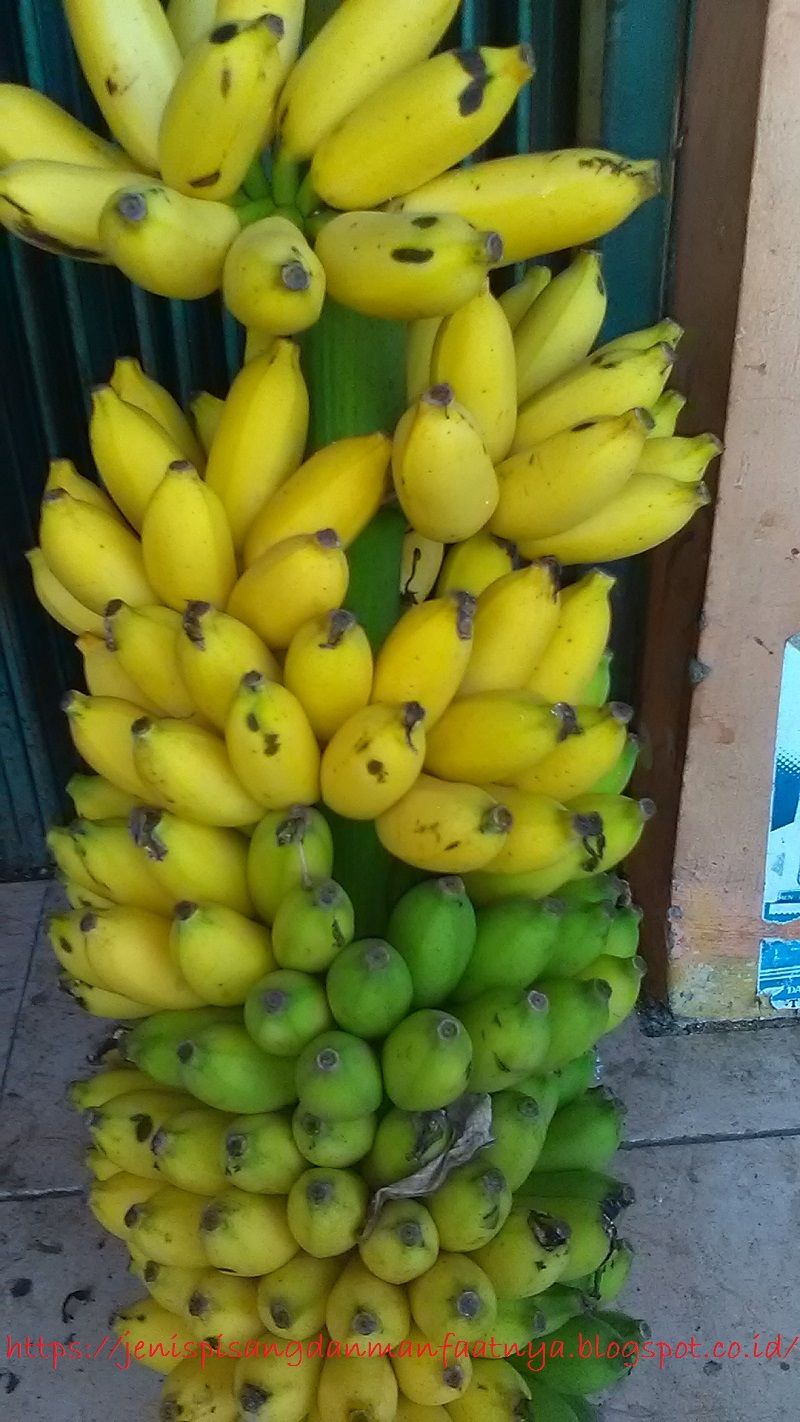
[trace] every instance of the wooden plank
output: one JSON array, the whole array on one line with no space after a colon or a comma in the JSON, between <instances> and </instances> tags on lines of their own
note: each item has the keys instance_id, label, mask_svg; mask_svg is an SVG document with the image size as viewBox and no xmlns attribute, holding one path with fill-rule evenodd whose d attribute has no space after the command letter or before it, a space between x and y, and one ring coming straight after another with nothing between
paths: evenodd
<instances>
[{"instance_id":1,"label":"wooden plank","mask_svg":"<svg viewBox=\"0 0 800 1422\"><path fill-rule=\"evenodd\" d=\"M675 381L689 396L685 428L724 431L740 294L767 18L770 14L771 47L784 40L789 18L800 19L798 0L726 0L698 0L682 121L677 183L672 310L688 330ZM684 912L677 940L685 942L687 905L671 884L692 693L692 680L714 516L710 510L694 520L686 532L649 558L649 592L640 689L641 720L650 744L636 787L654 798L660 811L631 867L634 890L646 913L643 946L649 965L648 989L659 998L671 997L677 1011L692 1011L674 987L667 942ZM764 548L754 551L746 509L734 498L737 518L728 517L741 453L735 430L744 418L744 390L737 388L727 431L728 449L721 478L722 493L716 513L715 550L727 565L730 603L727 627L738 645L744 597L751 591L762 608L767 599L757 581ZM716 856L721 834L743 841L731 801L758 759L761 773L771 754L772 732L758 758L749 739L728 752L731 797L720 782L724 774L716 752L704 763L695 756L687 768L687 788L695 803L704 801L710 821L705 866L719 889ZM715 635L700 644L699 661L713 661L715 673L696 695L693 716L705 720L712 746L714 735L705 706L722 688L721 664L728 665L728 692L739 647L719 647ZM741 695L716 726L733 725L750 710ZM708 940L701 932L694 948L701 962L724 927L718 920ZM704 860L697 838L699 824L683 830L698 851L695 868ZM751 849L762 871L764 834ZM797 227L784 210L785 242ZM751 586L745 567L757 575ZM771 259L776 277L782 264ZM733 916L741 916L741 897ZM726 917L725 933L735 925Z\"/></svg>"}]
</instances>

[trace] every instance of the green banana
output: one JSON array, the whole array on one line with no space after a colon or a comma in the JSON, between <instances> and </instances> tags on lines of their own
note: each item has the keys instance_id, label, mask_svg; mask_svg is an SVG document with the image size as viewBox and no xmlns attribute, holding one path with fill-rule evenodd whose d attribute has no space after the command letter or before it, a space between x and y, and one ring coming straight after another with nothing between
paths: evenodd
<instances>
[{"instance_id":1,"label":"green banana","mask_svg":"<svg viewBox=\"0 0 800 1422\"><path fill-rule=\"evenodd\" d=\"M455 1003L469 1001L489 989L504 987L526 988L541 975L549 964L560 934L562 911L560 902L550 899L535 901L518 897L487 905L478 911L475 945L467 966L453 993Z\"/></svg>"},{"instance_id":2,"label":"green banana","mask_svg":"<svg viewBox=\"0 0 800 1422\"><path fill-rule=\"evenodd\" d=\"M413 986L412 1008L437 1007L449 996L467 968L474 949L477 929L475 912L461 879L454 876L426 880L410 889L397 903L389 919L386 936L405 960L410 972Z\"/></svg>"},{"instance_id":3,"label":"green banana","mask_svg":"<svg viewBox=\"0 0 800 1422\"><path fill-rule=\"evenodd\" d=\"M352 903L344 889L332 879L318 878L302 882L289 889L278 905L272 927L273 950L277 961L284 967L310 972L324 971L347 944L351 942L354 934L354 912Z\"/></svg>"},{"instance_id":4,"label":"green banana","mask_svg":"<svg viewBox=\"0 0 800 1422\"><path fill-rule=\"evenodd\" d=\"M571 1198L598 1205L603 1218L610 1223L614 1222L622 1211L635 1202L635 1194L631 1186L603 1172L587 1170L544 1172L537 1171L535 1182L535 1193L539 1197Z\"/></svg>"},{"instance_id":5,"label":"green banana","mask_svg":"<svg viewBox=\"0 0 800 1422\"><path fill-rule=\"evenodd\" d=\"M440 1156L451 1144L452 1134L446 1112L441 1109L411 1112L393 1108L383 1115L379 1123L372 1148L362 1165L362 1172L370 1187L375 1190L414 1174Z\"/></svg>"},{"instance_id":6,"label":"green banana","mask_svg":"<svg viewBox=\"0 0 800 1422\"><path fill-rule=\"evenodd\" d=\"M413 983L410 971L403 957L390 943L378 938L353 942L338 955L329 969L326 980L326 988L331 1010L336 1021L343 1030L368 1039L383 1038L406 1016L412 1005Z\"/></svg>"},{"instance_id":7,"label":"green banana","mask_svg":"<svg viewBox=\"0 0 800 1422\"><path fill-rule=\"evenodd\" d=\"M563 915L555 949L545 971L548 978L568 978L577 975L581 969L602 955L611 927L612 915L606 904L591 905L579 904L568 907Z\"/></svg>"},{"instance_id":8,"label":"green banana","mask_svg":"<svg viewBox=\"0 0 800 1422\"><path fill-rule=\"evenodd\" d=\"M548 1213L530 1209L521 1204L515 1204L501 1230L490 1242L475 1253L475 1260L488 1275L500 1298L529 1298L542 1292L558 1281L567 1265L570 1228Z\"/></svg>"},{"instance_id":9,"label":"green banana","mask_svg":"<svg viewBox=\"0 0 800 1422\"><path fill-rule=\"evenodd\" d=\"M537 1171L546 1172L588 1169L602 1171L618 1149L622 1139L624 1120L623 1104L604 1087L596 1087L586 1092L583 1096L556 1112L550 1124L547 1137L532 1177L534 1188Z\"/></svg>"},{"instance_id":10,"label":"green banana","mask_svg":"<svg viewBox=\"0 0 800 1422\"><path fill-rule=\"evenodd\" d=\"M279 1109L295 1102L294 1064L291 1060L267 1055L251 1039L244 1026L237 1023L222 1023L203 1028L184 1039L177 1048L181 1082L185 1088L206 1104L231 1113L245 1114Z\"/></svg>"},{"instance_id":11,"label":"green banana","mask_svg":"<svg viewBox=\"0 0 800 1422\"><path fill-rule=\"evenodd\" d=\"M284 1112L265 1112L241 1116L230 1121L225 1132L222 1155L226 1179L242 1191L263 1194L286 1194L305 1169L306 1164L295 1143L289 1114Z\"/></svg>"},{"instance_id":12,"label":"green banana","mask_svg":"<svg viewBox=\"0 0 800 1422\"><path fill-rule=\"evenodd\" d=\"M378 1059L369 1045L358 1037L339 1031L329 1031L317 1037L303 1049L296 1061L296 1086L301 1108L311 1114L331 1121L355 1119L376 1111L381 1103L383 1093Z\"/></svg>"},{"instance_id":13,"label":"green banana","mask_svg":"<svg viewBox=\"0 0 800 1422\"><path fill-rule=\"evenodd\" d=\"M376 1115L372 1113L346 1120L328 1120L305 1111L303 1107L298 1107L293 1115L292 1128L295 1142L303 1158L313 1166L336 1168L343 1168L356 1164L369 1152L374 1140L377 1121Z\"/></svg>"},{"instance_id":14,"label":"green banana","mask_svg":"<svg viewBox=\"0 0 800 1422\"><path fill-rule=\"evenodd\" d=\"M439 1189L428 1201L428 1207L437 1229L441 1248L453 1252L470 1252L489 1242L501 1229L511 1210L513 1201L511 1188L502 1170L485 1159L482 1152L475 1160L453 1172Z\"/></svg>"},{"instance_id":15,"label":"green banana","mask_svg":"<svg viewBox=\"0 0 800 1422\"><path fill-rule=\"evenodd\" d=\"M154 1013L139 1023L123 1038L123 1048L126 1058L163 1085L181 1087L182 1083L177 1048L188 1037L205 1027L219 1023L234 1023L241 1020L241 1010L213 1007Z\"/></svg>"},{"instance_id":16,"label":"green banana","mask_svg":"<svg viewBox=\"0 0 800 1422\"><path fill-rule=\"evenodd\" d=\"M610 989L600 978L584 982L571 979L546 978L537 981L536 988L546 996L549 1003L550 1041L537 1069L544 1072L551 1071L566 1064L592 1047L607 1029Z\"/></svg>"},{"instance_id":17,"label":"green banana","mask_svg":"<svg viewBox=\"0 0 800 1422\"><path fill-rule=\"evenodd\" d=\"M211 1108L194 1107L183 1110L169 1116L152 1137L150 1146L158 1173L169 1183L194 1193L211 1194L225 1185L226 1181L221 1155L223 1141L229 1117Z\"/></svg>"},{"instance_id":18,"label":"green banana","mask_svg":"<svg viewBox=\"0 0 800 1422\"><path fill-rule=\"evenodd\" d=\"M639 996L641 984L647 966L645 960L638 956L621 958L604 954L577 975L579 979L593 979L605 982L610 990L607 1032L614 1031L633 1011Z\"/></svg>"},{"instance_id":19,"label":"green banana","mask_svg":"<svg viewBox=\"0 0 800 1422\"><path fill-rule=\"evenodd\" d=\"M312 1040L333 1025L323 985L312 975L285 968L268 973L251 990L244 1005L244 1019L246 1028L253 1040L263 1051L279 1057L295 1057Z\"/></svg>"},{"instance_id":20,"label":"green banana","mask_svg":"<svg viewBox=\"0 0 800 1422\"><path fill-rule=\"evenodd\" d=\"M465 1091L469 1079L472 1060L472 1044L466 1029L457 1018L435 1009L421 1009L407 1017L390 1033L383 1045L382 1058L384 1089L394 1105L409 1111L429 1111L448 1105Z\"/></svg>"},{"instance_id":21,"label":"green banana","mask_svg":"<svg viewBox=\"0 0 800 1422\"><path fill-rule=\"evenodd\" d=\"M473 1058L468 1087L477 1092L499 1091L539 1069L549 1049L549 1006L547 998L540 991L498 987L459 1007L461 1018L472 1042Z\"/></svg>"},{"instance_id":22,"label":"green banana","mask_svg":"<svg viewBox=\"0 0 800 1422\"><path fill-rule=\"evenodd\" d=\"M493 1141L481 1154L479 1158L489 1162L500 1169L505 1176L511 1189L517 1191L533 1170L544 1142L550 1118L542 1110L536 1099L509 1088L492 1096L492 1131Z\"/></svg>"},{"instance_id":23,"label":"green banana","mask_svg":"<svg viewBox=\"0 0 800 1422\"><path fill-rule=\"evenodd\" d=\"M592 1047L584 1053L554 1071L551 1075L557 1090L559 1108L580 1096L597 1082L598 1072L598 1057L596 1049Z\"/></svg>"},{"instance_id":24,"label":"green banana","mask_svg":"<svg viewBox=\"0 0 800 1422\"><path fill-rule=\"evenodd\" d=\"M434 1264L439 1252L439 1235L431 1212L419 1199L399 1199L386 1201L368 1233L359 1242L359 1253L364 1264L377 1277L394 1284L405 1284L427 1272Z\"/></svg>"},{"instance_id":25,"label":"green banana","mask_svg":"<svg viewBox=\"0 0 800 1422\"><path fill-rule=\"evenodd\" d=\"M271 811L264 815L257 826L250 843L247 868L249 889L259 917L268 924L272 924L281 901L289 891L313 878L327 878L331 872L333 860L333 848L330 830L324 816L317 810L304 806L295 806L287 811Z\"/></svg>"}]
</instances>

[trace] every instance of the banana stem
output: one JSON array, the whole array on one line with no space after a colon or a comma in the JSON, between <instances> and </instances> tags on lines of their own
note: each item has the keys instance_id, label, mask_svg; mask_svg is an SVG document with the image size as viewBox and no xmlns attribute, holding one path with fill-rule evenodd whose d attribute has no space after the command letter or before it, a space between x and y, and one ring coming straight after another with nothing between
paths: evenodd
<instances>
[{"instance_id":1,"label":"banana stem","mask_svg":"<svg viewBox=\"0 0 800 1422\"><path fill-rule=\"evenodd\" d=\"M297 161L288 157L279 150L277 154L273 159L271 181L272 192L278 206L294 206L300 182L300 166Z\"/></svg>"},{"instance_id":2,"label":"banana stem","mask_svg":"<svg viewBox=\"0 0 800 1422\"><path fill-rule=\"evenodd\" d=\"M271 197L269 182L264 171L260 155L258 155L253 161L243 183L244 192L251 201L258 201Z\"/></svg>"},{"instance_id":3,"label":"banana stem","mask_svg":"<svg viewBox=\"0 0 800 1422\"><path fill-rule=\"evenodd\" d=\"M270 216L276 211L276 205L271 197L265 197L256 201L250 201L237 208L237 215L243 228L249 226L265 217Z\"/></svg>"},{"instance_id":4,"label":"banana stem","mask_svg":"<svg viewBox=\"0 0 800 1422\"><path fill-rule=\"evenodd\" d=\"M310 169L298 188L295 200L296 207L304 217L308 217L319 208L321 201L314 187L311 177Z\"/></svg>"}]
</instances>

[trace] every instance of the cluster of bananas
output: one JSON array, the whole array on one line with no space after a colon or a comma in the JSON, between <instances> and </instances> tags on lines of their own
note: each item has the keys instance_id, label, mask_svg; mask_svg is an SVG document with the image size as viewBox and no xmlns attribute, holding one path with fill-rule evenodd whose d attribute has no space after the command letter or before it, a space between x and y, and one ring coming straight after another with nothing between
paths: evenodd
<instances>
[{"instance_id":1,"label":"cluster of bananas","mask_svg":"<svg viewBox=\"0 0 800 1422\"><path fill-rule=\"evenodd\" d=\"M426 880L405 894L392 911L388 941L354 942L346 907L316 913L302 884L283 898L271 930L277 969L263 977L240 1010L213 1006L155 1013L118 1040L100 1073L70 1090L90 1129L91 1208L100 1223L125 1243L147 1296L115 1314L114 1325L166 1379L161 1417L202 1418L213 1400L222 1419L279 1415L296 1422L309 1417L421 1420L421 1408L443 1407L454 1420L514 1419L531 1396L537 1417L561 1413L626 1371L621 1347L585 1365L554 1345L581 1330L621 1340L638 1337L638 1322L608 1310L627 1279L632 1253L615 1226L633 1191L606 1171L623 1133L620 1103L596 1083L596 1042L634 1009L642 965L636 954L639 920L619 880L603 874L571 890L561 903L513 899L475 911L458 879ZM527 1367L528 1348L539 1342L555 1360L544 1381ZM302 1345L323 1336L323 1350L306 1352L302 1367L286 1365L286 1344ZM472 1349L448 1360L439 1342L452 1334ZM225 1356L200 1364L196 1344L209 1338ZM262 1356L235 1357L247 1339L261 1339ZM362 1345L365 1356L345 1356L346 1346ZM52 938L73 932L58 920ZM198 956L214 961L210 941ZM369 1342L385 1351L366 1357Z\"/></svg>"},{"instance_id":2,"label":"cluster of bananas","mask_svg":"<svg viewBox=\"0 0 800 1422\"><path fill-rule=\"evenodd\" d=\"M159 0L65 0L66 14L82 69L116 143L106 142L42 95L15 85L0 86L0 221L19 237L50 251L88 261L112 263L138 285L171 298L196 299L221 289L227 308L258 340L302 331L318 320L326 293L364 313L407 320L452 312L480 290L490 268L592 240L614 227L658 188L657 166L593 150L574 150L486 162L466 171L454 168L495 133L534 71L528 47L457 49L430 57L458 9L459 0L405 0L402 17L370 0L345 0L299 56L306 0L173 0L165 12Z\"/></svg>"}]
</instances>

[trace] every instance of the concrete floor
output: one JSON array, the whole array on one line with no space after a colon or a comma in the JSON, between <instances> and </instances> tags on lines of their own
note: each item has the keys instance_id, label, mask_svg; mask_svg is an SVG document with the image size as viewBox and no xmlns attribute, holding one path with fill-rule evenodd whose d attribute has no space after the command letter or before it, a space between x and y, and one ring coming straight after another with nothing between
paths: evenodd
<instances>
[{"instance_id":1,"label":"concrete floor","mask_svg":"<svg viewBox=\"0 0 800 1422\"><path fill-rule=\"evenodd\" d=\"M626 1215L623 1233L637 1246L638 1258L623 1303L631 1313L648 1319L654 1340L672 1345L695 1336L697 1357L664 1363L644 1362L604 1405L605 1422L792 1422L800 1416L800 1340L791 1356L768 1361L752 1357L754 1334L762 1346L781 1333L784 1353L799 1330L800 1233L800 1031L797 1027L646 1039L633 1022L608 1041L603 1051L605 1080L628 1102L627 1143L615 1169L636 1187L637 1203ZM3 967L0 991L0 1299L0 1417L9 1422L136 1422L156 1417L157 1377L135 1366L125 1375L104 1355L111 1307L141 1294L141 1286L126 1274L126 1252L96 1226L84 1205L83 1135L78 1117L64 1104L64 1083L87 1072L87 1053L103 1036L102 1023L94 1023L57 991L55 963L42 938L42 923L56 892L43 884L0 886ZM63 1360L55 1368L48 1343L75 1343L99 1353L97 1359ZM45 1357L16 1358L12 1343L25 1337L44 1342ZM716 1340L741 1347L739 1360L708 1357Z\"/></svg>"}]
</instances>

